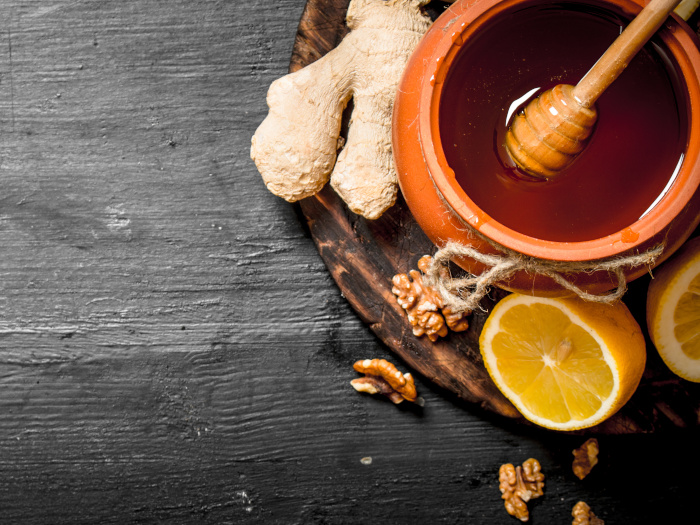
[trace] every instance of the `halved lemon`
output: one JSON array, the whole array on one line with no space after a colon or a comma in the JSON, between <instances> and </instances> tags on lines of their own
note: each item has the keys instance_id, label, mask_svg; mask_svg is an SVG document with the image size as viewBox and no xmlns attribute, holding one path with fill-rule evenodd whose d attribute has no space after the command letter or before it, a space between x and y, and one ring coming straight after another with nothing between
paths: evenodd
<instances>
[{"instance_id":1,"label":"halved lemon","mask_svg":"<svg viewBox=\"0 0 700 525\"><path fill-rule=\"evenodd\" d=\"M527 419L546 428L561 430L571 430L591 427L607 419L627 402L639 384L646 362L645 341L640 327L624 304L605 305L583 301L577 298L557 299L511 294L496 304L486 321L480 337L480 348L487 370L498 387Z\"/></svg>"},{"instance_id":2,"label":"halved lemon","mask_svg":"<svg viewBox=\"0 0 700 525\"><path fill-rule=\"evenodd\" d=\"M647 298L647 322L650 336L661 357L669 368L680 377L695 382L700 382L700 237L689 241L671 258L654 271L654 278L649 286Z\"/></svg>"}]
</instances>

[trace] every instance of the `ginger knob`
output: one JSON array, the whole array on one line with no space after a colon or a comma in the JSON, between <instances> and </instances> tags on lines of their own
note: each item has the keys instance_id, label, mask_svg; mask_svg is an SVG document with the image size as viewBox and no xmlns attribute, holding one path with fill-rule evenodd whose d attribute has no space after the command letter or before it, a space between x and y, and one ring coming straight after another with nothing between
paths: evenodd
<instances>
[{"instance_id":1,"label":"ginger knob","mask_svg":"<svg viewBox=\"0 0 700 525\"><path fill-rule=\"evenodd\" d=\"M291 203L318 193L328 181L350 210L368 219L377 219L396 201L398 180L393 160L391 134L393 104L399 82L407 61L431 23L430 18L420 9L429 0L350 0L346 18L350 32L337 47L318 60L273 82L267 94L268 114L251 139L251 155L268 190ZM352 99L353 108L346 139L341 137L341 126L345 109Z\"/></svg>"}]
</instances>

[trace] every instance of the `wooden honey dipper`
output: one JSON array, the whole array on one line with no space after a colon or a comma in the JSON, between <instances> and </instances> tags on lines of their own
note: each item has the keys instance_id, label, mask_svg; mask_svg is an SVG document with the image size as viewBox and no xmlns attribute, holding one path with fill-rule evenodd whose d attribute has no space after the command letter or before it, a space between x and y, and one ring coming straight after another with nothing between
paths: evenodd
<instances>
[{"instance_id":1,"label":"wooden honey dipper","mask_svg":"<svg viewBox=\"0 0 700 525\"><path fill-rule=\"evenodd\" d=\"M594 103L622 72L637 53L657 30L675 7L679 4L681 0L652 0L632 21L576 86L561 84L547 91L528 103L523 112L516 115L506 135L506 149L517 166L530 175L540 178L551 179L569 165L583 149L597 119L597 113Z\"/></svg>"}]
</instances>

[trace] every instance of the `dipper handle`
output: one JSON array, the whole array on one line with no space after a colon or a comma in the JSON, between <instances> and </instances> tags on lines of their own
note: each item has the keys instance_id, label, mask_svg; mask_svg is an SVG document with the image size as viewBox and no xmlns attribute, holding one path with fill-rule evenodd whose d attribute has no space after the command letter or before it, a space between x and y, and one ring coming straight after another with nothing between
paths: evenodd
<instances>
[{"instance_id":1,"label":"dipper handle","mask_svg":"<svg viewBox=\"0 0 700 525\"><path fill-rule=\"evenodd\" d=\"M631 60L657 30L681 0L652 0L632 21L576 86L571 94L584 107L591 107L609 85L615 80L628 65Z\"/></svg>"}]
</instances>

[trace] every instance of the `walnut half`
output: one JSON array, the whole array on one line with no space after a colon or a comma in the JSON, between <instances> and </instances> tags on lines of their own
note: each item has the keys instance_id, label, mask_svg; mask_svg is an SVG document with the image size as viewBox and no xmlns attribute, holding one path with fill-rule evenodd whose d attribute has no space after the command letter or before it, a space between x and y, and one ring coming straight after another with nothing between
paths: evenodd
<instances>
[{"instance_id":1,"label":"walnut half","mask_svg":"<svg viewBox=\"0 0 700 525\"><path fill-rule=\"evenodd\" d=\"M351 384L357 391L372 394L382 393L397 405L405 400L421 404L422 398L418 398L414 380L410 373L403 374L391 363L383 359L364 359L356 362L352 367L358 372L365 374L365 377L352 380Z\"/></svg>"},{"instance_id":2,"label":"walnut half","mask_svg":"<svg viewBox=\"0 0 700 525\"><path fill-rule=\"evenodd\" d=\"M453 312L444 302L439 292L425 283L421 272L425 273L432 261L431 256L425 255L418 262L418 267L421 271L412 270L407 274L396 274L392 280L392 291L397 298L399 305L406 310L409 321L413 328L413 333L418 337L426 334L433 343L440 337L445 337L450 329L457 332L467 330L469 325L467 318L468 313L460 312ZM445 267L441 271L448 272Z\"/></svg>"},{"instance_id":3,"label":"walnut half","mask_svg":"<svg viewBox=\"0 0 700 525\"><path fill-rule=\"evenodd\" d=\"M593 513L588 505L584 501L579 501L573 508L572 513L573 519L572 525L604 525L604 521L599 518Z\"/></svg>"},{"instance_id":4,"label":"walnut half","mask_svg":"<svg viewBox=\"0 0 700 525\"><path fill-rule=\"evenodd\" d=\"M511 464L505 464L500 467L499 474L499 485L507 512L524 523L529 520L529 513L526 502L543 495L544 483L544 475L541 471L541 466L536 459L530 458L525 461L522 466L515 467Z\"/></svg>"},{"instance_id":5,"label":"walnut half","mask_svg":"<svg viewBox=\"0 0 700 525\"><path fill-rule=\"evenodd\" d=\"M582 480L590 473L592 469L598 462L599 445L597 439L593 438L590 438L578 448L572 451L574 458L572 465L573 472L578 478Z\"/></svg>"}]
</instances>

